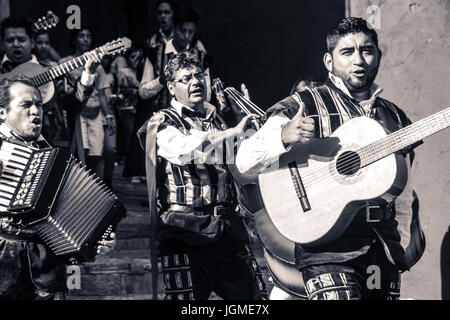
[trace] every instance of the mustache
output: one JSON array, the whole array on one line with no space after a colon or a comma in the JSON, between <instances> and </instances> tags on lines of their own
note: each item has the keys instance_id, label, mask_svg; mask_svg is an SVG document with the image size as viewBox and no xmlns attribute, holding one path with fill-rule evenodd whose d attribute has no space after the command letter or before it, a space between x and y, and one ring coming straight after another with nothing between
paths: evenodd
<instances>
[{"instance_id":1,"label":"mustache","mask_svg":"<svg viewBox=\"0 0 450 320\"><path fill-rule=\"evenodd\" d=\"M194 92L200 91L204 92L204 86L201 84L197 84L195 88L191 88L189 91L189 95L190 94Z\"/></svg>"}]
</instances>

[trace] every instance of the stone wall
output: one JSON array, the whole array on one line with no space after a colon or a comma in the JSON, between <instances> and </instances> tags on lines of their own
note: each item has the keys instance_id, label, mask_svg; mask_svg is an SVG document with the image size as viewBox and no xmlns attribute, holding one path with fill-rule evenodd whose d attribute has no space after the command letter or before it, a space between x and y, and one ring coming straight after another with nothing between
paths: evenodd
<instances>
[{"instance_id":1,"label":"stone wall","mask_svg":"<svg viewBox=\"0 0 450 320\"><path fill-rule=\"evenodd\" d=\"M380 12L378 33L383 56L377 81L384 89L382 96L402 107L410 118L415 121L450 106L450 89L449 85L450 63L450 2L446 0L349 0L349 15L370 18L368 7L372 5L380 6ZM440 270L441 260L449 260L450 252L448 244L441 254L444 236L448 230L450 222L450 143L449 138L450 128L425 140L424 144L417 149L415 165L412 176L420 201L422 225L427 238L427 246L424 256L410 272L405 273L402 279L402 298L431 299L442 299L441 290L442 284L447 291L450 269L450 265L445 266L442 275ZM448 293L443 296L448 297Z\"/></svg>"}]
</instances>

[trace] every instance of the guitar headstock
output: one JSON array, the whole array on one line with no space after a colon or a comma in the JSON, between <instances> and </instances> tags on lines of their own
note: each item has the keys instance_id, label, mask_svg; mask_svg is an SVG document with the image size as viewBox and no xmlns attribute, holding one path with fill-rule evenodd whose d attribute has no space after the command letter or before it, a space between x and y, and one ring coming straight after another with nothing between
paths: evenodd
<instances>
[{"instance_id":1,"label":"guitar headstock","mask_svg":"<svg viewBox=\"0 0 450 320\"><path fill-rule=\"evenodd\" d=\"M46 15L40 18L35 22L34 22L32 26L33 32L38 32L48 30L56 26L59 21L59 17L55 15L52 11L48 11Z\"/></svg>"},{"instance_id":2,"label":"guitar headstock","mask_svg":"<svg viewBox=\"0 0 450 320\"><path fill-rule=\"evenodd\" d=\"M125 37L123 37L118 39L107 43L100 48L103 54L108 55L114 55L119 53L123 53L128 49L130 48L132 44L131 40Z\"/></svg>"}]
</instances>

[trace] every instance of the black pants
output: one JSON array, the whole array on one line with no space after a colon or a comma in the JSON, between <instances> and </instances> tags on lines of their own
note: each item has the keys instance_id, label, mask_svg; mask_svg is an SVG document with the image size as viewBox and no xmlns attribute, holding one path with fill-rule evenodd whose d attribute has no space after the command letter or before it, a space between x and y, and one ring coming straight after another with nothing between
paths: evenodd
<instances>
[{"instance_id":1,"label":"black pants","mask_svg":"<svg viewBox=\"0 0 450 320\"><path fill-rule=\"evenodd\" d=\"M387 258L382 245L378 239L372 246L367 253L347 262L336 264L331 263L327 264L310 266L302 269L302 274L309 300L398 300L400 296L400 273L397 267L390 262Z\"/></svg>"},{"instance_id":2,"label":"black pants","mask_svg":"<svg viewBox=\"0 0 450 320\"><path fill-rule=\"evenodd\" d=\"M166 299L171 300L207 300L212 291L225 300L259 300L261 297L256 277L249 254L245 246L246 242L232 239L224 233L219 240L212 244L201 246L194 246L179 240L173 239L161 241L160 250L163 268L163 277L166 288Z\"/></svg>"},{"instance_id":3,"label":"black pants","mask_svg":"<svg viewBox=\"0 0 450 320\"><path fill-rule=\"evenodd\" d=\"M132 136L133 132L133 126L135 117L135 113L130 110L125 110L120 112L116 118L118 119L117 128L117 153L120 158L126 158L131 141Z\"/></svg>"},{"instance_id":4,"label":"black pants","mask_svg":"<svg viewBox=\"0 0 450 320\"><path fill-rule=\"evenodd\" d=\"M24 240L16 239L11 235L4 234L0 232L0 300L30 300L61 299L61 293L66 290L65 279L65 265L56 259L54 255L50 253L48 248L41 244Z\"/></svg>"}]
</instances>

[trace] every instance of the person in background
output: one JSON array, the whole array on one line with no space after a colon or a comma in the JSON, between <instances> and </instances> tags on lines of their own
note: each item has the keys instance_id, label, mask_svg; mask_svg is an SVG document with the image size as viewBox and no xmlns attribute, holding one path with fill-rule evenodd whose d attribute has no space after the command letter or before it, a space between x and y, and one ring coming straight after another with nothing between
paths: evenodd
<instances>
[{"instance_id":1,"label":"person in background","mask_svg":"<svg viewBox=\"0 0 450 320\"><path fill-rule=\"evenodd\" d=\"M117 130L108 130L106 118L103 119L104 135L103 158L103 172L102 177L105 184L112 189L112 180L116 158L117 140ZM113 105L116 98L117 100L117 79L115 75L112 71L113 56L104 56L102 59L101 64L105 72L104 79L104 93L106 97L109 109L113 111ZM112 112L114 124L117 128L117 122L115 112Z\"/></svg>"},{"instance_id":2,"label":"person in background","mask_svg":"<svg viewBox=\"0 0 450 320\"><path fill-rule=\"evenodd\" d=\"M147 42L147 47L151 48L155 48L161 45L165 44L174 37L174 17L178 7L175 1L171 0L158 0L156 7L156 18L158 26L158 30Z\"/></svg>"},{"instance_id":3,"label":"person in background","mask_svg":"<svg viewBox=\"0 0 450 320\"><path fill-rule=\"evenodd\" d=\"M33 51L37 58L40 63L45 66L52 67L57 65L57 61L61 59L60 55L57 53L51 44L50 40L50 36L48 32L43 31L34 34L34 38L35 46Z\"/></svg>"},{"instance_id":4,"label":"person in background","mask_svg":"<svg viewBox=\"0 0 450 320\"><path fill-rule=\"evenodd\" d=\"M146 120L150 118L153 113L168 107L172 98L167 88L164 73L164 69L168 60L183 50L191 50L200 60L205 71L207 87L207 101L211 100L211 86L209 72L209 58L203 45L197 36L197 26L199 18L197 14L191 9L185 9L177 12L175 18L175 31L174 38L170 39L166 42L160 42L156 47L146 50L144 67L142 77L140 81L139 92L140 100L139 100L135 119L134 132L138 130ZM134 156L128 158L124 168L124 177L131 177L131 182L134 183L145 181L145 170L143 153L139 152ZM138 149L139 143L137 139L133 139L130 148L134 150Z\"/></svg>"},{"instance_id":5,"label":"person in background","mask_svg":"<svg viewBox=\"0 0 450 320\"><path fill-rule=\"evenodd\" d=\"M107 134L111 134L115 132L115 127L114 116L105 93L105 91L109 86L105 79L105 71L101 64L98 64L93 75L94 83L94 89L85 102L81 103L72 99L70 105L64 105L67 111L73 133L71 151L93 171L98 173L98 166L102 158L105 132L103 122L106 121ZM80 29L73 31L71 35L71 43L74 49L74 53L60 60L59 64L91 51L94 42L93 33L89 27L85 26ZM64 87L64 94L70 96L73 92L73 85L81 76L81 67L68 73Z\"/></svg>"},{"instance_id":6,"label":"person in background","mask_svg":"<svg viewBox=\"0 0 450 320\"><path fill-rule=\"evenodd\" d=\"M131 47L125 55L127 63L126 67L118 69L117 74L117 85L118 89L117 93L116 108L118 124L117 129L117 143L118 161L119 165L123 164L130 153L135 154L135 150L131 150L130 146L133 136L133 125L135 121L136 108L138 101L138 94L139 82L137 79L137 71L140 61L142 61L143 54L143 50L136 47Z\"/></svg>"},{"instance_id":7,"label":"person in background","mask_svg":"<svg viewBox=\"0 0 450 320\"><path fill-rule=\"evenodd\" d=\"M69 135L66 122L65 121L63 111L58 102L58 95L56 92L52 104L53 108L44 108L44 117L42 133L52 145L59 147L68 148L68 143ZM34 34L34 41L35 45L33 51L39 63L46 67L50 68L58 65L54 57L60 58L59 54L54 50L50 42L50 37L48 32L42 31ZM54 81L55 89L61 86L63 82L60 78Z\"/></svg>"},{"instance_id":8,"label":"person in background","mask_svg":"<svg viewBox=\"0 0 450 320\"><path fill-rule=\"evenodd\" d=\"M207 101L211 100L211 82L209 72L209 65L210 57L206 55L206 50L203 44L199 39L197 33L197 29L199 18L196 12L191 9L187 9L178 12L175 18L175 33L174 38L167 41L164 45L160 45L156 50L150 51L145 60L144 72L139 89L139 94L142 99L153 99L153 112L163 109L169 106L172 98L167 88L164 73L164 69L166 64L172 57L185 50L189 50L199 58L205 71L207 90Z\"/></svg>"}]
</instances>

